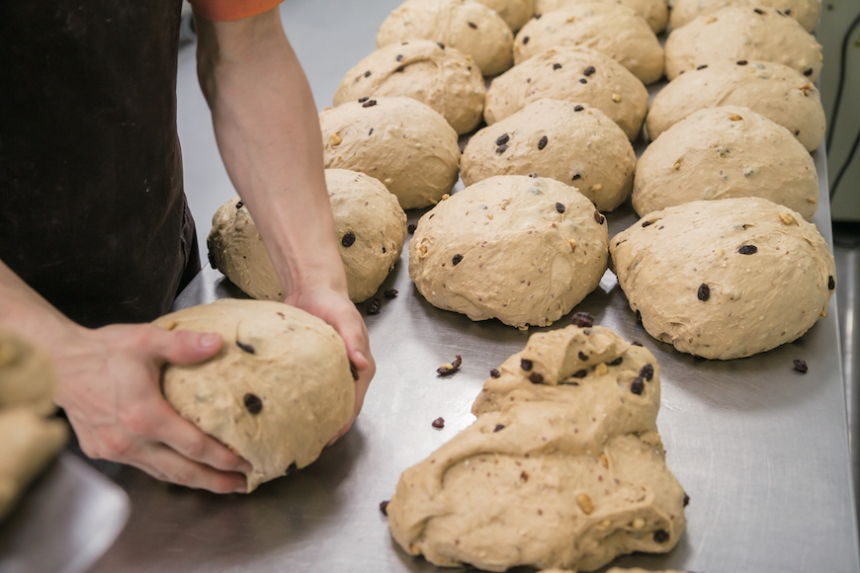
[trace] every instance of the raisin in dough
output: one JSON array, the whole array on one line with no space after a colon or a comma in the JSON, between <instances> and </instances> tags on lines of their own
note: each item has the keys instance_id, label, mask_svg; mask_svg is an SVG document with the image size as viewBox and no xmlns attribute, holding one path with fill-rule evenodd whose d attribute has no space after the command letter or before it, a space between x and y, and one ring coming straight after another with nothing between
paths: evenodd
<instances>
[{"instance_id":1,"label":"raisin in dough","mask_svg":"<svg viewBox=\"0 0 860 573\"><path fill-rule=\"evenodd\" d=\"M654 33L660 33L665 29L669 19L669 9L665 0L536 0L535 12L541 14L556 10L569 8L574 5L598 1L612 2L631 9L648 23Z\"/></svg>"},{"instance_id":2,"label":"raisin in dough","mask_svg":"<svg viewBox=\"0 0 860 573\"><path fill-rule=\"evenodd\" d=\"M521 565L592 571L620 555L636 551L666 553L676 545L685 530L684 491L667 467L656 420L660 402L659 366L649 350L629 344L609 329L570 327L532 335L523 351L508 358L499 369L499 378L489 378L472 408L478 420L424 460L403 473L387 509L390 529L395 540L410 554L422 554L435 565L452 566L468 563L483 570L500 571Z\"/></svg>"},{"instance_id":3,"label":"raisin in dough","mask_svg":"<svg viewBox=\"0 0 860 573\"><path fill-rule=\"evenodd\" d=\"M397 197L403 209L425 207L434 204L450 191L457 180L460 154L456 132L440 114L419 101L404 97L380 97L346 103L323 111L320 117L324 148L325 167L348 169L364 173L381 181Z\"/></svg>"},{"instance_id":4,"label":"raisin in dough","mask_svg":"<svg viewBox=\"0 0 860 573\"><path fill-rule=\"evenodd\" d=\"M586 104L599 109L618 125L632 141L638 136L648 107L648 92L644 85L624 67L604 54L583 48L564 48L547 50L516 66L493 81L487 93L484 115L488 125L504 119L530 103L547 98Z\"/></svg>"},{"instance_id":5,"label":"raisin in dough","mask_svg":"<svg viewBox=\"0 0 860 573\"><path fill-rule=\"evenodd\" d=\"M50 360L47 355L18 336L10 332L0 330L0 410L21 406L26 406L45 416L56 410L53 402L54 375Z\"/></svg>"},{"instance_id":6,"label":"raisin in dough","mask_svg":"<svg viewBox=\"0 0 860 573\"><path fill-rule=\"evenodd\" d=\"M700 16L711 14L724 7L735 6L750 8L765 7L776 9L784 15L794 18L808 31L812 32L818 20L820 0L674 0L670 21L673 29L679 28Z\"/></svg>"},{"instance_id":7,"label":"raisin in dough","mask_svg":"<svg viewBox=\"0 0 860 573\"><path fill-rule=\"evenodd\" d=\"M480 3L494 10L506 23L513 31L519 30L535 13L535 0L476 0Z\"/></svg>"},{"instance_id":8,"label":"raisin in dough","mask_svg":"<svg viewBox=\"0 0 860 573\"><path fill-rule=\"evenodd\" d=\"M632 146L623 131L598 109L584 104L545 99L531 104L503 120L481 130L470 139L461 158L463 182L468 185L495 175L523 175L534 174L555 179L577 188L601 211L612 211L627 198L632 187L636 157Z\"/></svg>"},{"instance_id":9,"label":"raisin in dough","mask_svg":"<svg viewBox=\"0 0 860 573\"><path fill-rule=\"evenodd\" d=\"M253 469L246 475L248 493L260 484L283 475L291 468L303 468L316 460L325 446L352 417L355 397L354 384L343 341L334 329L320 319L294 307L278 302L229 299L222 299L212 303L188 308L161 317L154 323L164 329L219 333L224 341L221 351L213 358L201 364L189 366L168 365L163 373L163 389L168 402L184 417L223 443L251 464Z\"/></svg>"},{"instance_id":10,"label":"raisin in dough","mask_svg":"<svg viewBox=\"0 0 860 573\"><path fill-rule=\"evenodd\" d=\"M765 198L793 209L809 220L815 213L819 192L819 181L813 160L805 148L785 128L746 108L733 106L700 109L673 126L648 146L636 165L633 206L640 216L659 209L701 199L718 199L753 196Z\"/></svg>"},{"instance_id":11,"label":"raisin in dough","mask_svg":"<svg viewBox=\"0 0 860 573\"><path fill-rule=\"evenodd\" d=\"M479 182L452 196L421 217L410 243L409 273L420 293L434 306L462 313L476 321L494 318L515 327L542 326L550 324L568 312L596 287L606 268L607 256L607 227L604 217L597 212L589 200L574 188L552 179L521 176L497 176Z\"/></svg>"},{"instance_id":12,"label":"raisin in dough","mask_svg":"<svg viewBox=\"0 0 860 573\"><path fill-rule=\"evenodd\" d=\"M795 211L761 198L736 198L713 201L696 201L653 212L611 240L611 250L615 273L632 309L639 312L645 329L655 338L674 345L677 350L712 359L741 358L769 350L803 335L826 311L835 283L834 259L818 230Z\"/></svg>"},{"instance_id":13,"label":"raisin in dough","mask_svg":"<svg viewBox=\"0 0 860 573\"><path fill-rule=\"evenodd\" d=\"M406 43L386 46L364 58L343 77L334 97L334 104L338 105L365 97L394 96L410 97L422 102L441 114L459 134L471 132L481 120L486 89L480 71L469 56L465 56L455 49L429 40L414 40Z\"/></svg>"},{"instance_id":14,"label":"raisin in dough","mask_svg":"<svg viewBox=\"0 0 860 573\"><path fill-rule=\"evenodd\" d=\"M395 197L377 180L361 173L340 169L327 169L325 174L341 258L345 267L350 299L355 302L361 302L372 296L378 289L398 260L405 238L406 216ZM285 296L260 235L248 209L234 197L218 209L213 218L212 227L207 242L212 266L220 270L232 282L250 296L260 299L281 301Z\"/></svg>"},{"instance_id":15,"label":"raisin in dough","mask_svg":"<svg viewBox=\"0 0 860 573\"><path fill-rule=\"evenodd\" d=\"M708 65L679 77L660 90L653 100L647 119L647 133L654 140L663 132L677 122L699 109L724 105L735 105L749 108L786 128L810 151L816 149L824 139L826 121L819 92L812 82L795 70L781 64L766 62L741 60L729 62L720 62Z\"/></svg>"},{"instance_id":16,"label":"raisin in dough","mask_svg":"<svg viewBox=\"0 0 860 573\"><path fill-rule=\"evenodd\" d=\"M671 80L686 72L691 72L701 65L709 65L719 62L729 62L759 60L784 64L802 73L812 81L817 79L821 70L823 58L821 45L797 21L770 8L750 7L728 7L697 18L671 33L665 45L666 75Z\"/></svg>"},{"instance_id":17,"label":"raisin in dough","mask_svg":"<svg viewBox=\"0 0 860 573\"><path fill-rule=\"evenodd\" d=\"M505 22L495 11L480 3L470 0L407 0L390 13L379 29L376 40L378 47L419 39L426 39L442 43L472 57L483 74L489 76L501 73L512 65L512 51L513 33Z\"/></svg>"},{"instance_id":18,"label":"raisin in dough","mask_svg":"<svg viewBox=\"0 0 860 573\"><path fill-rule=\"evenodd\" d=\"M655 82L663 76L664 56L663 49L649 25L631 9L616 4L603 2L592 2L572 5L568 9L553 11L542 15L541 19L533 19L520 30L514 42L514 58L516 63L520 63L547 49L566 46L590 48L610 56L629 70L646 85Z\"/></svg>"}]
</instances>

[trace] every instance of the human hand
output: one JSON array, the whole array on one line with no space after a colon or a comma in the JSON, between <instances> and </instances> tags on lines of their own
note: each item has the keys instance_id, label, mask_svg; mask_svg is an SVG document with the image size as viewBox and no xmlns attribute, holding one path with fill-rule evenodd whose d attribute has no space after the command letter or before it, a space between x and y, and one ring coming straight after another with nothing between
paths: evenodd
<instances>
[{"instance_id":1,"label":"human hand","mask_svg":"<svg viewBox=\"0 0 860 573\"><path fill-rule=\"evenodd\" d=\"M242 472L251 470L248 463L178 414L163 397L160 386L160 371L163 364L197 364L219 353L222 343L220 335L181 331L169 332L151 325L113 325L94 330L77 330L52 352L57 379L57 403L65 409L84 453L92 458L106 459L135 466L159 479L194 488L204 489L217 493L246 492L246 481Z\"/></svg>"}]
</instances>

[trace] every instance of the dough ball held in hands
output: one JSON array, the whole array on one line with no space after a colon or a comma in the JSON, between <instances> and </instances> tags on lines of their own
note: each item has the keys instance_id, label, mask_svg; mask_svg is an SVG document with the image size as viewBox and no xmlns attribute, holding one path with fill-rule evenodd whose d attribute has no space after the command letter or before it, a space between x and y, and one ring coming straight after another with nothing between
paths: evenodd
<instances>
[{"instance_id":1,"label":"dough ball held in hands","mask_svg":"<svg viewBox=\"0 0 860 573\"><path fill-rule=\"evenodd\" d=\"M390 13L379 29L376 40L378 47L419 39L425 39L440 42L472 57L484 75L489 76L497 75L510 67L513 62L512 52L513 36L511 29L495 11L480 3L472 0L407 0Z\"/></svg>"},{"instance_id":2,"label":"dough ball held in hands","mask_svg":"<svg viewBox=\"0 0 860 573\"><path fill-rule=\"evenodd\" d=\"M465 56L455 49L429 40L415 40L402 44L395 44L384 47L366 57L348 71L340 83L334 97L334 104L338 105L366 97L371 98L383 96L403 96L418 100L440 113L459 134L470 132L480 123L486 90L480 71L469 56Z\"/></svg>"},{"instance_id":3,"label":"dough ball held in hands","mask_svg":"<svg viewBox=\"0 0 860 573\"><path fill-rule=\"evenodd\" d=\"M820 0L674 0L670 20L672 29L678 29L702 15L709 15L725 7L772 8L798 21L803 28L810 32L814 29L818 19L820 4Z\"/></svg>"},{"instance_id":4,"label":"dough ball held in hands","mask_svg":"<svg viewBox=\"0 0 860 573\"><path fill-rule=\"evenodd\" d=\"M563 48L547 50L516 66L493 81L487 93L485 108L485 120L490 125L509 116L531 103L543 99L553 99L588 105L598 109L618 125L631 141L638 136L648 107L648 92L644 85L628 70L611 58L601 53L584 48Z\"/></svg>"},{"instance_id":5,"label":"dough ball held in hands","mask_svg":"<svg viewBox=\"0 0 860 573\"><path fill-rule=\"evenodd\" d=\"M758 197L695 201L653 212L613 238L610 245L614 269L631 308L640 313L643 327L654 338L674 345L677 350L710 359L735 359L764 352L800 337L822 316L826 315L829 300L836 285L834 259L818 230L795 211Z\"/></svg>"},{"instance_id":6,"label":"dough ball held in hands","mask_svg":"<svg viewBox=\"0 0 860 573\"><path fill-rule=\"evenodd\" d=\"M476 0L480 3L494 10L506 23L515 33L519 29L535 14L535 0Z\"/></svg>"},{"instance_id":7,"label":"dough ball held in hands","mask_svg":"<svg viewBox=\"0 0 860 573\"><path fill-rule=\"evenodd\" d=\"M354 302L361 302L371 297L378 289L398 260L405 238L406 217L397 200L379 181L362 173L341 169L327 169L325 174L340 252L346 272L349 297ZM285 295L251 214L235 197L220 207L213 218L213 224L207 242L212 264L248 295L258 299L282 301Z\"/></svg>"},{"instance_id":8,"label":"dough ball held in hands","mask_svg":"<svg viewBox=\"0 0 860 573\"><path fill-rule=\"evenodd\" d=\"M603 1L618 4L632 10L647 22L655 34L663 31L666 27L669 17L669 9L665 0L536 0L535 12L540 15L551 11L569 8L577 4L583 4L598 1Z\"/></svg>"},{"instance_id":9,"label":"dough ball held in hands","mask_svg":"<svg viewBox=\"0 0 860 573\"><path fill-rule=\"evenodd\" d=\"M586 47L603 53L619 62L645 84L656 82L663 76L664 56L663 49L649 25L632 10L616 4L601 2L573 4L570 8L544 13L540 19L533 19L520 30L514 42L514 60L518 64L550 48L573 47Z\"/></svg>"},{"instance_id":10,"label":"dough ball held in hands","mask_svg":"<svg viewBox=\"0 0 860 573\"><path fill-rule=\"evenodd\" d=\"M807 150L811 151L817 148L823 140L825 131L825 117L818 90L811 81L795 70L781 64L769 62L740 60L704 65L692 72L683 74L662 88L654 98L647 119L647 131L650 138L655 139L663 132L676 123L699 109L710 107L731 105L746 107L784 127L802 143Z\"/></svg>"},{"instance_id":11,"label":"dough ball held in hands","mask_svg":"<svg viewBox=\"0 0 860 573\"><path fill-rule=\"evenodd\" d=\"M184 309L160 318L154 324L163 328L218 333L224 338L222 350L212 360L192 366L168 365L163 372L163 390L166 398L179 414L224 444L251 464L252 470L247 475L247 491L252 491L260 484L283 475L295 468L301 469L316 460L325 446L352 418L355 396L354 383L343 341L334 329L318 318L296 308L279 302L228 299L222 299L213 303Z\"/></svg>"},{"instance_id":12,"label":"dough ball held in hands","mask_svg":"<svg viewBox=\"0 0 860 573\"><path fill-rule=\"evenodd\" d=\"M545 99L531 104L503 120L481 130L470 139L461 158L463 182L468 185L495 175L523 175L536 174L541 177L549 177L575 187L602 211L611 211L621 204L631 192L636 157L633 148L624 132L598 109L584 104Z\"/></svg>"},{"instance_id":13,"label":"dough ball held in hands","mask_svg":"<svg viewBox=\"0 0 860 573\"><path fill-rule=\"evenodd\" d=\"M823 58L821 45L797 21L771 8L755 7L727 7L707 15L700 16L681 28L673 31L665 43L666 76L672 81L683 73L689 73L701 66L715 63L759 60L784 64L798 71L814 82L820 74Z\"/></svg>"},{"instance_id":14,"label":"dough ball held in hands","mask_svg":"<svg viewBox=\"0 0 860 573\"><path fill-rule=\"evenodd\" d=\"M320 115L325 167L359 171L379 180L397 197L403 209L420 208L435 204L445 194L450 192L457 180L460 154L456 132L441 115L419 101L404 97L379 97L350 102L323 111Z\"/></svg>"},{"instance_id":15,"label":"dough ball held in hands","mask_svg":"<svg viewBox=\"0 0 860 573\"><path fill-rule=\"evenodd\" d=\"M474 321L496 318L506 324L522 328L549 325L568 312L597 286L606 268L607 256L607 228L605 220L589 200L574 188L552 179L521 176L497 176L479 182L453 195L422 216L410 244L409 274L420 293L434 306L465 314Z\"/></svg>"}]
</instances>

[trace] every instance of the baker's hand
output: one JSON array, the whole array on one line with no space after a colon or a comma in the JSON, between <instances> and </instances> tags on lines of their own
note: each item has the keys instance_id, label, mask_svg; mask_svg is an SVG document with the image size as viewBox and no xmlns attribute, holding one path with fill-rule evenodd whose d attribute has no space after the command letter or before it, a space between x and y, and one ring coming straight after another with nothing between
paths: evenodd
<instances>
[{"instance_id":1,"label":"baker's hand","mask_svg":"<svg viewBox=\"0 0 860 573\"><path fill-rule=\"evenodd\" d=\"M195 364L210 358L220 350L222 342L220 335L182 331L168 332L151 325L114 325L94 330L78 330L62 348L53 352L58 385L56 400L65 409L85 455L133 465L162 480L219 493L246 492L245 472L249 465L223 445L180 416L163 397L160 388L160 370L163 364Z\"/></svg>"},{"instance_id":2,"label":"baker's hand","mask_svg":"<svg viewBox=\"0 0 860 573\"><path fill-rule=\"evenodd\" d=\"M370 349L368 333L363 319L353 303L345 294L330 288L318 287L310 289L297 291L288 296L284 302L302 309L322 319L329 324L338 332L345 342L348 357L358 376L356 381L354 417L335 437L340 437L348 431L362 407L365 395L376 370L376 366Z\"/></svg>"}]
</instances>

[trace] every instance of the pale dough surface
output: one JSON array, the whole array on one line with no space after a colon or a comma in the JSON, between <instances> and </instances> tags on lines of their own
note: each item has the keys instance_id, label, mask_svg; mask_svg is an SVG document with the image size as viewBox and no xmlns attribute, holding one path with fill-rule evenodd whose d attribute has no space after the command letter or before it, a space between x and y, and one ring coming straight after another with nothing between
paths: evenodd
<instances>
[{"instance_id":1,"label":"pale dough surface","mask_svg":"<svg viewBox=\"0 0 860 573\"><path fill-rule=\"evenodd\" d=\"M805 221L800 214L762 198L737 198L712 201L696 201L653 212L613 238L610 245L614 269L631 308L640 313L643 326L654 338L674 345L677 350L710 359L734 359L761 353L801 337L826 312L835 282L835 264L827 244L814 225Z\"/></svg>"},{"instance_id":2,"label":"pale dough surface","mask_svg":"<svg viewBox=\"0 0 860 573\"><path fill-rule=\"evenodd\" d=\"M513 31L519 30L535 13L535 0L476 0L481 3L497 12Z\"/></svg>"},{"instance_id":3,"label":"pale dough surface","mask_svg":"<svg viewBox=\"0 0 860 573\"><path fill-rule=\"evenodd\" d=\"M194 366L169 365L163 373L163 392L178 413L221 442L253 465L247 476L247 492L253 491L259 484L283 475L293 467L300 469L316 460L325 446L352 417L354 404L354 385L343 341L331 326L306 312L279 302L229 299L221 299L212 303L188 308L161 317L154 323L164 329L219 333L224 339L222 350L212 359Z\"/></svg>"},{"instance_id":4,"label":"pale dough surface","mask_svg":"<svg viewBox=\"0 0 860 573\"><path fill-rule=\"evenodd\" d=\"M547 98L586 104L599 109L617 124L632 141L638 136L648 107L648 93L646 88L632 73L610 57L587 48L564 48L547 50L525 61L494 80L487 92L484 116L488 125L504 119L530 103Z\"/></svg>"},{"instance_id":5,"label":"pale dough surface","mask_svg":"<svg viewBox=\"0 0 860 573\"><path fill-rule=\"evenodd\" d=\"M808 220L814 215L818 203L819 183L814 162L805 148L785 128L746 108L733 106L700 109L674 125L647 147L637 164L633 196L633 207L640 216L659 209L695 200L753 196L765 198L795 210Z\"/></svg>"},{"instance_id":6,"label":"pale dough surface","mask_svg":"<svg viewBox=\"0 0 860 573\"><path fill-rule=\"evenodd\" d=\"M334 97L334 104L338 105L364 97L393 96L411 97L429 106L442 115L457 132L462 134L472 131L481 120L486 90L481 72L470 57L449 46L428 40L413 40L402 44L395 44L383 47L363 59L345 74L339 85Z\"/></svg>"},{"instance_id":7,"label":"pale dough surface","mask_svg":"<svg viewBox=\"0 0 860 573\"><path fill-rule=\"evenodd\" d=\"M406 216L395 197L377 180L364 174L344 169L326 169L325 176L335 227L338 247L346 272L349 297L353 302L361 302L372 296L378 289L398 260L405 240ZM259 299L281 301L285 296L265 246L247 207L239 204L239 198L233 198L219 208L215 213L207 242L211 263L249 296Z\"/></svg>"},{"instance_id":8,"label":"pale dough surface","mask_svg":"<svg viewBox=\"0 0 860 573\"><path fill-rule=\"evenodd\" d=\"M784 64L806 75L810 81L815 81L820 73L823 59L822 48L813 36L794 19L777 12L774 8L754 7L729 7L698 17L670 34L665 46L665 72L670 81L682 74L694 71L698 66L724 62L760 60Z\"/></svg>"},{"instance_id":9,"label":"pale dough surface","mask_svg":"<svg viewBox=\"0 0 860 573\"><path fill-rule=\"evenodd\" d=\"M409 274L419 291L433 306L465 314L474 321L496 318L506 324L518 327L549 325L568 312L596 287L606 268L607 256L607 225L590 201L574 188L552 179L510 175L485 179L455 194L422 216L410 244Z\"/></svg>"},{"instance_id":10,"label":"pale dough surface","mask_svg":"<svg viewBox=\"0 0 860 573\"><path fill-rule=\"evenodd\" d=\"M548 12L538 19L533 19L520 30L514 42L514 61L520 63L547 49L566 46L590 48L610 56L629 70L646 85L655 82L663 76L664 58L663 49L647 22L627 7L607 2L593 2L573 5L565 9Z\"/></svg>"},{"instance_id":11,"label":"pale dough surface","mask_svg":"<svg viewBox=\"0 0 860 573\"><path fill-rule=\"evenodd\" d=\"M50 360L43 352L11 332L0 330L0 410L20 406L26 406L43 415L49 414L55 410L53 401L54 375Z\"/></svg>"},{"instance_id":12,"label":"pale dough surface","mask_svg":"<svg viewBox=\"0 0 860 573\"><path fill-rule=\"evenodd\" d=\"M659 365L647 349L629 344L609 329L597 326L585 329L573 326L532 335L523 351L511 356L499 367L499 378L489 378L472 408L478 420L424 460L403 472L387 510L393 538L410 554L422 554L435 565L450 566L468 563L480 568L498 572L519 565L593 571L618 556L635 551L668 552L677 544L685 528L684 505L685 493L668 468L656 423L660 400Z\"/></svg>"},{"instance_id":13,"label":"pale dough surface","mask_svg":"<svg viewBox=\"0 0 860 573\"><path fill-rule=\"evenodd\" d=\"M544 99L530 104L514 114L481 130L472 137L466 146L461 161L461 175L465 184L469 185L495 175L523 175L536 174L541 177L549 177L576 187L601 211L612 211L626 199L632 187L636 158L633 148L624 132L600 110L589 105L550 99Z\"/></svg>"},{"instance_id":14,"label":"pale dough surface","mask_svg":"<svg viewBox=\"0 0 860 573\"><path fill-rule=\"evenodd\" d=\"M816 149L824 139L826 122L819 91L810 80L792 68L776 63L751 60L740 66L736 61L711 63L705 68L686 73L669 83L659 91L652 102L647 119L647 131L650 138L655 140L663 131L700 108L733 105L747 107L788 129L809 151Z\"/></svg>"},{"instance_id":15,"label":"pale dough surface","mask_svg":"<svg viewBox=\"0 0 860 573\"><path fill-rule=\"evenodd\" d=\"M513 63L512 50L513 34L509 26L495 11L481 3L470 0L407 0L390 13L379 29L376 40L378 47L419 39L425 39L441 42L473 57L484 76L496 75L508 69Z\"/></svg>"},{"instance_id":16,"label":"pale dough surface","mask_svg":"<svg viewBox=\"0 0 860 573\"><path fill-rule=\"evenodd\" d=\"M610 2L624 6L632 10L647 22L655 33L659 33L665 29L669 18L668 4L664 0L536 0L535 12L541 14L555 10L564 9L574 5L598 1Z\"/></svg>"},{"instance_id":17,"label":"pale dough surface","mask_svg":"<svg viewBox=\"0 0 860 573\"><path fill-rule=\"evenodd\" d=\"M674 0L670 20L672 29L679 28L701 15L708 15L722 8L729 6L735 6L751 8L760 7L765 7L777 9L796 20L808 31L813 31L818 19L820 4L819 0Z\"/></svg>"}]
</instances>

